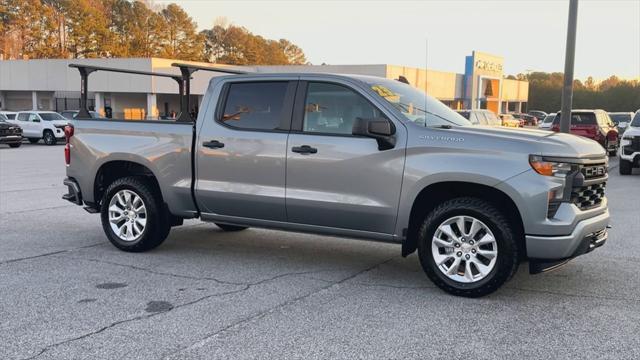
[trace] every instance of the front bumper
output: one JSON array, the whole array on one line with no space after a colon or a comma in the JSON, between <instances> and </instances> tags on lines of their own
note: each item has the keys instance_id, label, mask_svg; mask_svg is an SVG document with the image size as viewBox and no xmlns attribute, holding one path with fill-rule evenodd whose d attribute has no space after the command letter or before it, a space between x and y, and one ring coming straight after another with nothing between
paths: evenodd
<instances>
[{"instance_id":1,"label":"front bumper","mask_svg":"<svg viewBox=\"0 0 640 360\"><path fill-rule=\"evenodd\" d=\"M20 135L10 135L6 136L0 136L0 144L9 144L20 143L22 140L22 136Z\"/></svg>"},{"instance_id":2,"label":"front bumper","mask_svg":"<svg viewBox=\"0 0 640 360\"><path fill-rule=\"evenodd\" d=\"M594 249L602 245L607 239L607 231L610 216L607 209L604 213L578 222L571 234L562 236L548 236L526 235L527 256L531 259L539 259L556 260L569 259L581 255Z\"/></svg>"},{"instance_id":3,"label":"front bumper","mask_svg":"<svg viewBox=\"0 0 640 360\"><path fill-rule=\"evenodd\" d=\"M633 163L637 166L640 166L640 151L635 151L631 146L627 146L625 147L621 147L619 154L620 158L624 160L629 161Z\"/></svg>"}]
</instances>

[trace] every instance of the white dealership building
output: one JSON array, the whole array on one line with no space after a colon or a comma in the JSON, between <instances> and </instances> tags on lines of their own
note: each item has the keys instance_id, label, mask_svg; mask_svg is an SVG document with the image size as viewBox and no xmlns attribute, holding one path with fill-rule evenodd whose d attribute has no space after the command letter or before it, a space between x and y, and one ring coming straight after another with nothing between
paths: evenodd
<instances>
[{"instance_id":1,"label":"white dealership building","mask_svg":"<svg viewBox=\"0 0 640 360\"><path fill-rule=\"evenodd\" d=\"M465 73L455 73L384 64L370 65L306 65L230 67L236 69L259 72L320 72L362 74L397 79L402 75L412 85L425 90L454 109L473 108L484 108L496 112L525 111L528 97L528 82L504 78L503 69L503 58L475 51L465 58ZM77 63L95 66L118 68L141 71L179 74L178 69L170 65L177 60L156 58L126 58L122 59L66 59L10 60L0 61L0 109L12 111L37 109L58 111L79 109L80 77L77 69L69 68L69 64ZM90 75L88 85L89 107L103 114L109 114L114 118L137 119L154 119L167 116L180 110L177 82L169 78L154 77L98 71ZM191 88L191 110L196 111L210 78L224 74L199 71L194 73ZM207 67L212 64L187 62Z\"/></svg>"}]
</instances>

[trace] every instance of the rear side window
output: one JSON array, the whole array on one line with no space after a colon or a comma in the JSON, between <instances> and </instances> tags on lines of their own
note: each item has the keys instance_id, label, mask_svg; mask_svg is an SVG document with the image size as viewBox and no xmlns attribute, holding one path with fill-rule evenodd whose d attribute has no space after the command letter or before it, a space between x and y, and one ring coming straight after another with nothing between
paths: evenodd
<instances>
[{"instance_id":1,"label":"rear side window","mask_svg":"<svg viewBox=\"0 0 640 360\"><path fill-rule=\"evenodd\" d=\"M17 116L17 120L20 121L27 121L29 118L29 113L19 113Z\"/></svg>"},{"instance_id":2,"label":"rear side window","mask_svg":"<svg viewBox=\"0 0 640 360\"><path fill-rule=\"evenodd\" d=\"M595 114L591 113L580 113L576 114L572 114L571 123L573 125L597 125L597 119Z\"/></svg>"},{"instance_id":3,"label":"rear side window","mask_svg":"<svg viewBox=\"0 0 640 360\"><path fill-rule=\"evenodd\" d=\"M236 83L230 84L225 104L223 113L220 120L224 124L234 128L243 129L268 130L275 130L279 128L284 114L285 100L288 86L288 82L257 82L253 83Z\"/></svg>"},{"instance_id":4,"label":"rear side window","mask_svg":"<svg viewBox=\"0 0 640 360\"><path fill-rule=\"evenodd\" d=\"M576 125L580 126L585 125L597 125L597 119L595 113L573 113L571 117L571 125ZM554 124L559 124L562 115L558 113L554 120Z\"/></svg>"}]
</instances>

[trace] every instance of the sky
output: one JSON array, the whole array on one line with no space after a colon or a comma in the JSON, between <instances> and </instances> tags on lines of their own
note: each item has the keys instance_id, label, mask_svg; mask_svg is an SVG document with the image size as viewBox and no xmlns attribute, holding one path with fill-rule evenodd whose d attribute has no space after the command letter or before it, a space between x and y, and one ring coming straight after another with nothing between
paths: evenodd
<instances>
[{"instance_id":1,"label":"sky","mask_svg":"<svg viewBox=\"0 0 640 360\"><path fill-rule=\"evenodd\" d=\"M212 27L217 17L224 17L232 24L245 27L255 34L274 39L286 38L302 48L312 64L392 64L455 72L464 72L464 56L476 50L504 56L504 74L516 74L530 71L563 72L569 2L565 0L425 0L421 1L363 0L282 0L278 1L238 0L155 0L155 4L162 6L172 2L179 4L198 24L200 30ZM624 78L640 79L640 0L579 0L575 69L575 77L583 79L590 75L599 80L615 75Z\"/></svg>"}]
</instances>

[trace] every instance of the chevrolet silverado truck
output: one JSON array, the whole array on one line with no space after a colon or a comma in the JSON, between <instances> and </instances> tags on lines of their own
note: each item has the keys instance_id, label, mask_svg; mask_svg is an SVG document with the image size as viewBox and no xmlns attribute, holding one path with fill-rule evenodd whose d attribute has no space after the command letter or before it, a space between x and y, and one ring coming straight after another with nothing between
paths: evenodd
<instances>
[{"instance_id":1,"label":"chevrolet silverado truck","mask_svg":"<svg viewBox=\"0 0 640 360\"><path fill-rule=\"evenodd\" d=\"M105 235L116 248L134 253L156 248L182 220L196 218L217 224L225 232L255 227L399 243L403 257L416 251L426 275L441 289L457 296L477 297L493 292L513 276L521 262L528 261L531 274L546 271L597 248L606 241L609 216L605 194L608 160L604 149L593 140L567 134L544 131L475 126L437 100L397 80L354 75L235 73L211 78L196 119L189 121L133 121L73 119L66 129L65 155L68 193L62 197L100 216ZM187 83L192 72L187 71L182 83Z\"/></svg>"}]
</instances>

